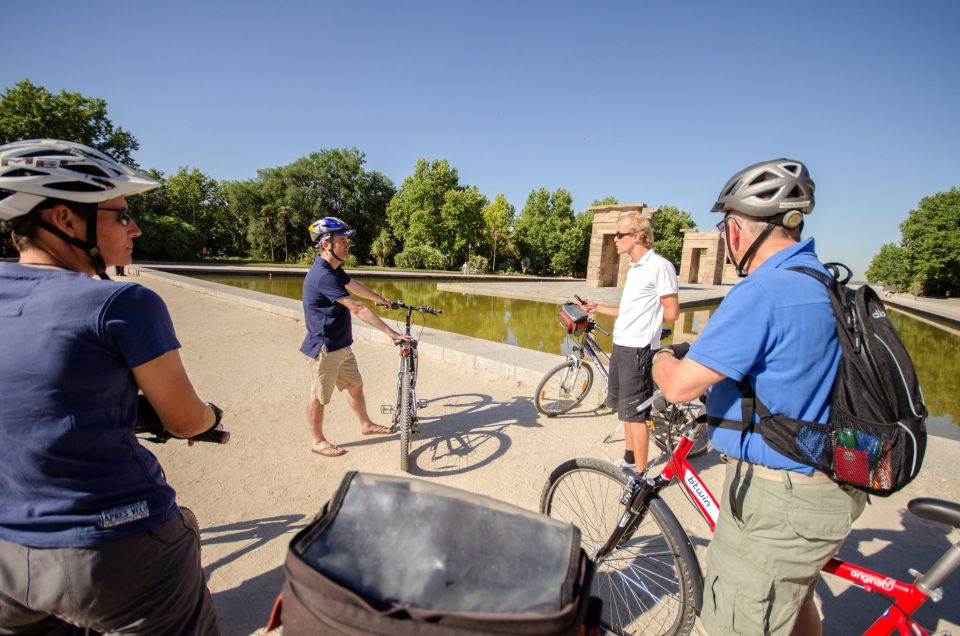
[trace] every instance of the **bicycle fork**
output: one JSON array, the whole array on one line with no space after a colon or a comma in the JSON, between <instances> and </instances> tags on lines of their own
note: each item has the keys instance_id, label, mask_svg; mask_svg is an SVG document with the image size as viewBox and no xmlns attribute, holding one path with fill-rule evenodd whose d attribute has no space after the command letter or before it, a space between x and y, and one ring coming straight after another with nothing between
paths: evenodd
<instances>
[{"instance_id":1,"label":"bicycle fork","mask_svg":"<svg viewBox=\"0 0 960 636\"><path fill-rule=\"evenodd\" d=\"M649 509L649 503L664 488L671 482L660 475L642 479L635 477L625 486L619 502L624 505L624 511L619 520L617 527L606 541L592 557L596 562L605 557L615 550L620 548L631 539L639 526L645 518Z\"/></svg>"}]
</instances>

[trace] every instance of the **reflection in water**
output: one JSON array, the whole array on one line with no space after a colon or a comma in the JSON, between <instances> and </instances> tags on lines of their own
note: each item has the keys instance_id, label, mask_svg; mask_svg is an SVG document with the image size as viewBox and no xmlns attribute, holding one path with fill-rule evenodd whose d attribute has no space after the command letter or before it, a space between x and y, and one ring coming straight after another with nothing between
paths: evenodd
<instances>
[{"instance_id":1,"label":"reflection in water","mask_svg":"<svg viewBox=\"0 0 960 636\"><path fill-rule=\"evenodd\" d=\"M403 300L410 304L435 306L443 310L444 315L427 317L426 326L442 330L551 353L566 353L565 336L557 321L558 307L553 304L503 298L437 291L435 281L368 277L358 279L387 298ZM917 368L928 408L940 424L960 423L960 338L935 327L895 312L890 312L889 316L900 334ZM244 276L196 276L215 282L300 300L303 278L295 276L266 277L262 275ZM674 340L691 342L702 332L715 307L683 311L674 325L674 334L662 342L668 344ZM597 316L599 324L608 330L612 329L613 317ZM600 345L609 352L611 344L609 338L595 332ZM380 316L401 315L376 308Z\"/></svg>"},{"instance_id":2,"label":"reflection in water","mask_svg":"<svg viewBox=\"0 0 960 636\"><path fill-rule=\"evenodd\" d=\"M954 423L960 425L960 357L960 338L934 326L909 317L897 311L888 311L888 316L898 331L915 365L924 394L926 405L932 416L939 417L945 416L952 419Z\"/></svg>"}]
</instances>

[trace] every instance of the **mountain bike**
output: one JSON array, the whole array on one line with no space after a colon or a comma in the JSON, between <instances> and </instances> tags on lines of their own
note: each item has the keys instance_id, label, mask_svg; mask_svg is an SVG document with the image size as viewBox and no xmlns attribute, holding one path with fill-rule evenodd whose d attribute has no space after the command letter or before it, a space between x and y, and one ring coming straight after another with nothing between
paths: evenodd
<instances>
[{"instance_id":1,"label":"mountain bike","mask_svg":"<svg viewBox=\"0 0 960 636\"><path fill-rule=\"evenodd\" d=\"M583 547L597 565L593 594L603 599L603 624L615 634L688 634L692 629L703 600L703 576L691 540L659 493L676 479L685 495L713 531L719 517L719 503L687 460L699 422L688 420L681 410L669 405L663 408L684 430L658 475L645 477L629 474L607 462L595 459L571 459L557 467L548 478L541 495L540 512L576 524L581 530ZM960 543L950 546L926 573L908 570L915 580L909 584L834 557L822 569L860 588L889 598L891 605L864 633L871 636L887 635L895 631L901 634L928 634L910 616L929 599L938 602L943 595L939 587L960 564ZM960 504L929 498L910 500L908 510L918 517L960 528ZM647 408L663 397L657 393L639 408Z\"/></svg>"},{"instance_id":2,"label":"mountain bike","mask_svg":"<svg viewBox=\"0 0 960 636\"><path fill-rule=\"evenodd\" d=\"M426 401L418 401L416 397L416 383L418 367L417 339L411 338L411 317L414 311L424 314L441 315L442 310L428 306L409 306L403 301L393 301L388 308L392 310L405 309L405 334L409 338L395 340L394 344L400 348L396 401L393 405L382 405L380 409L381 413L393 415L392 430L400 433L400 466L402 471L409 472L409 446L411 436L420 433L417 421L417 409L426 407Z\"/></svg>"}]
</instances>

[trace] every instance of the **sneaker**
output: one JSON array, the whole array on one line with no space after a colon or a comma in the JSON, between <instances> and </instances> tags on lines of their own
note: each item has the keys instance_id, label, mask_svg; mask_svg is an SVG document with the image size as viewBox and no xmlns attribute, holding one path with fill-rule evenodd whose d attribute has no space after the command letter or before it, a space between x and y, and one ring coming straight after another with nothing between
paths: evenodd
<instances>
[{"instance_id":1,"label":"sneaker","mask_svg":"<svg viewBox=\"0 0 960 636\"><path fill-rule=\"evenodd\" d=\"M617 459L613 462L614 466L623 470L636 471L636 464L626 462L622 457Z\"/></svg>"}]
</instances>

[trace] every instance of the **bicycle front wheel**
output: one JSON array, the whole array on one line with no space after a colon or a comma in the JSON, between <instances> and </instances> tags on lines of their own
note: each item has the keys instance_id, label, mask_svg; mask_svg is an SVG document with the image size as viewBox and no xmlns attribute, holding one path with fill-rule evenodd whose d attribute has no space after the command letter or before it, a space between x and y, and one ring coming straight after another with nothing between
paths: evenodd
<instances>
[{"instance_id":1,"label":"bicycle front wheel","mask_svg":"<svg viewBox=\"0 0 960 636\"><path fill-rule=\"evenodd\" d=\"M583 401L593 384L593 369L589 364L568 360L547 372L536 387L534 404L538 412L549 417L563 414L571 410Z\"/></svg>"},{"instance_id":2,"label":"bicycle front wheel","mask_svg":"<svg viewBox=\"0 0 960 636\"><path fill-rule=\"evenodd\" d=\"M601 598L603 605L602 623L605 628L616 634L690 634L702 596L699 565L690 540L664 501L655 497L650 502L648 513L633 535L621 546L597 561L592 594ZM629 480L622 470L605 461L593 459L572 459L558 466L549 477L541 496L540 511L553 518L572 523L580 528L582 547L592 559L612 534L625 510L620 501Z\"/></svg>"},{"instance_id":3,"label":"bicycle front wheel","mask_svg":"<svg viewBox=\"0 0 960 636\"><path fill-rule=\"evenodd\" d=\"M401 456L400 467L403 472L409 472L409 447L413 421L413 403L412 386L413 374L410 372L402 372L400 383L400 411L398 424L400 435Z\"/></svg>"}]
</instances>

